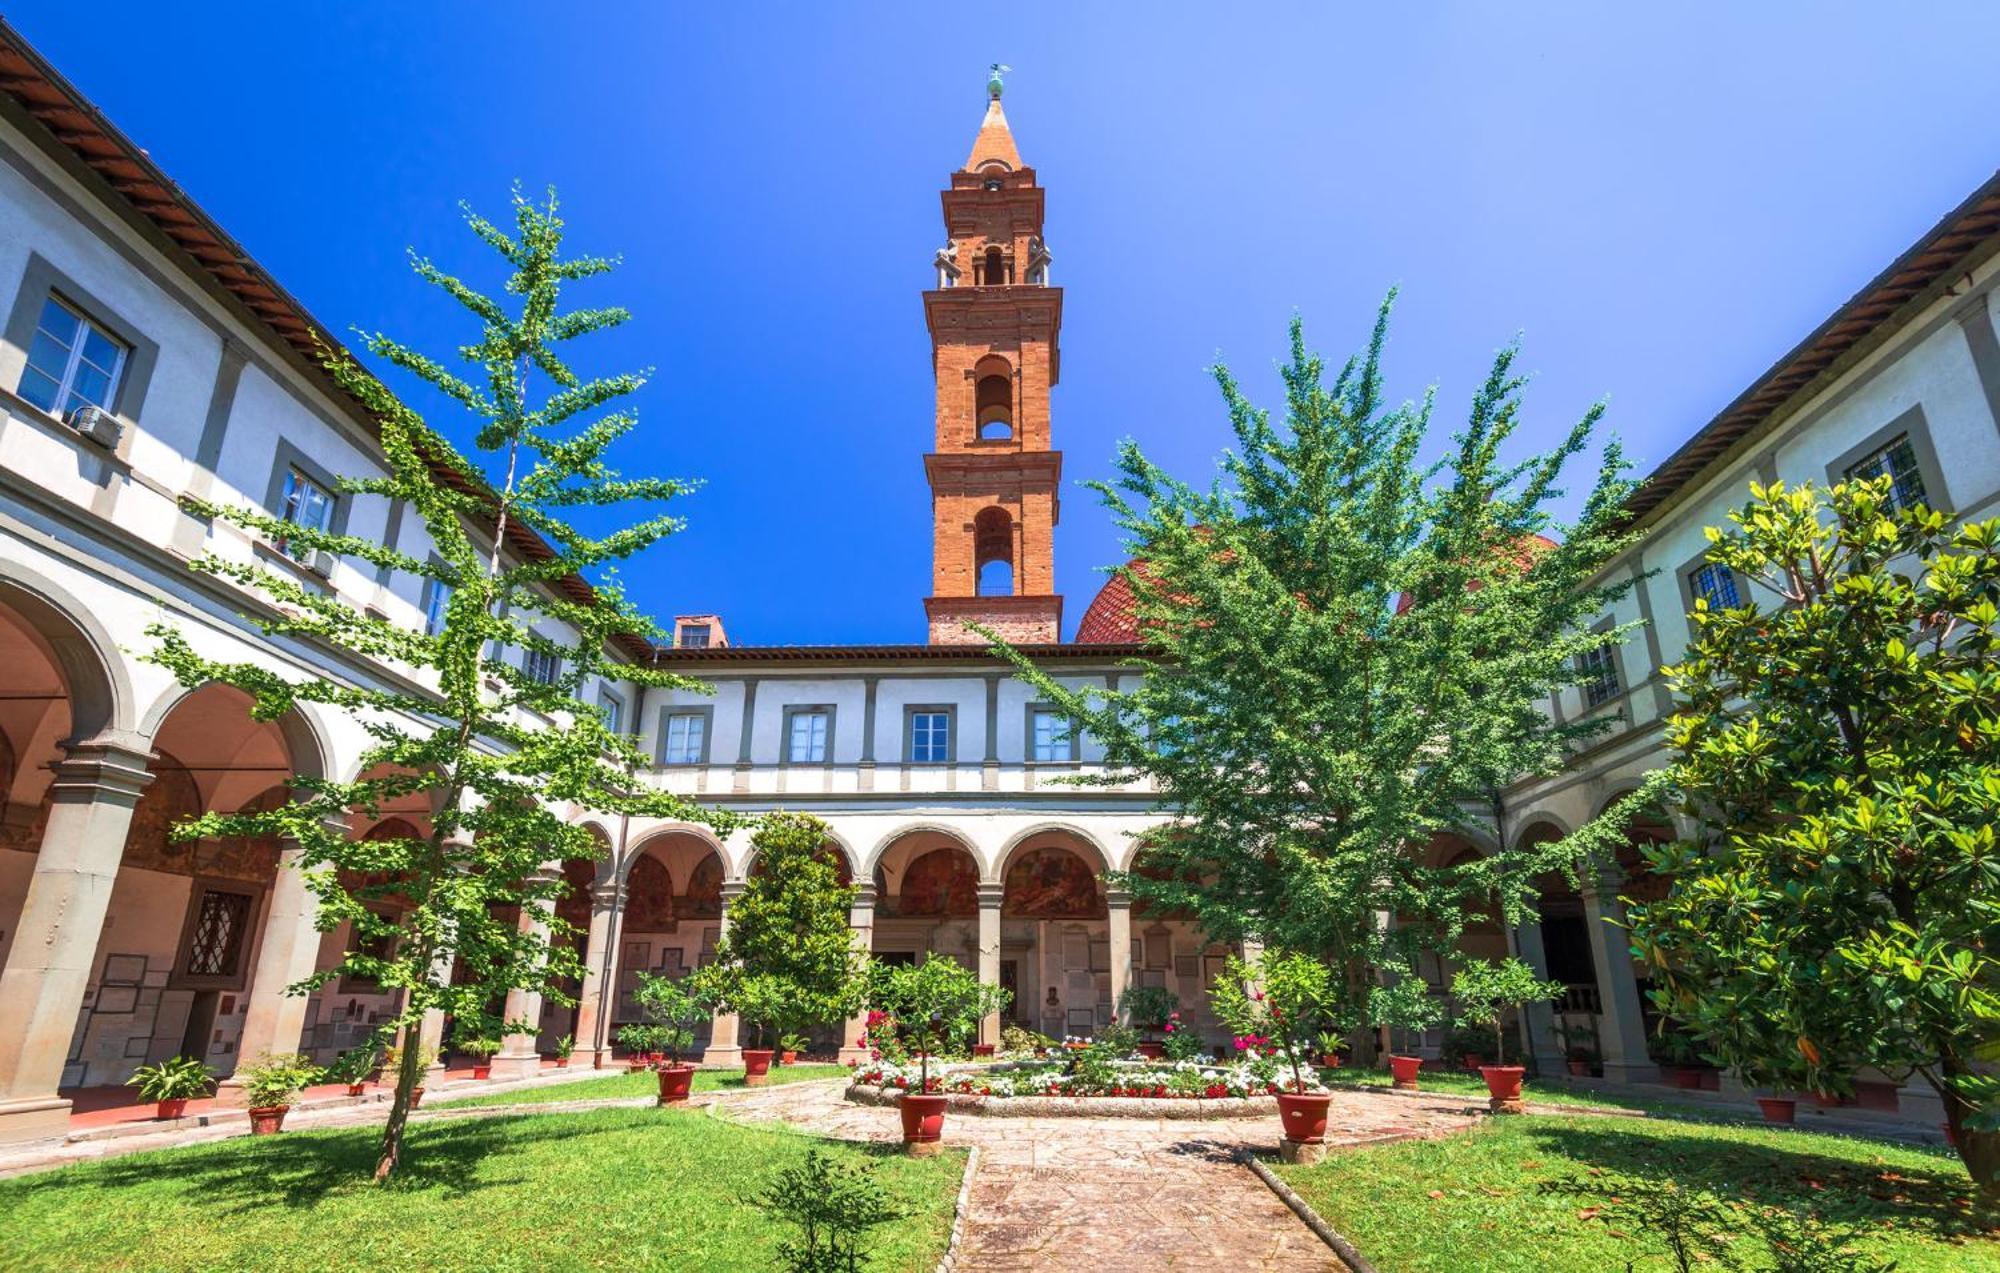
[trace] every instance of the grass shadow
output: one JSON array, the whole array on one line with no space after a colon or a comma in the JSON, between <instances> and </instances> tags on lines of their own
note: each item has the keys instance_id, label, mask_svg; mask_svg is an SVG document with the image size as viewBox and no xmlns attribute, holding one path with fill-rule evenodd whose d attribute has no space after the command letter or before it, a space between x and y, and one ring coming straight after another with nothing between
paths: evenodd
<instances>
[{"instance_id":1,"label":"grass shadow","mask_svg":"<svg viewBox=\"0 0 2000 1273\"><path fill-rule=\"evenodd\" d=\"M2000 1208L1982 1201L1968 1177L1956 1165L1940 1162L1935 1169L1885 1166L1814 1150L1802 1138L1799 1146L1737 1140L1689 1139L1677 1144L1672 1135L1643 1135L1623 1119L1620 1126L1596 1125L1584 1120L1542 1123L1527 1128L1527 1137L1544 1151L1587 1163L1605 1172L1652 1180L1672 1179L1682 1186L1762 1205L1811 1212L1822 1220L1873 1225L1886 1221L1932 1238L1949 1240L2000 1233ZM1647 1120L1651 1130L1660 1131L1665 1121Z\"/></svg>"}]
</instances>

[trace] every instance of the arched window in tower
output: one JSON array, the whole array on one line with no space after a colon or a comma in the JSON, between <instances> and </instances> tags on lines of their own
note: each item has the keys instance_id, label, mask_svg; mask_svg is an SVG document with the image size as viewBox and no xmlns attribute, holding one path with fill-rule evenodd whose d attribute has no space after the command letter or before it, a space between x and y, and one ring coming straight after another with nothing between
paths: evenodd
<instances>
[{"instance_id":1,"label":"arched window in tower","mask_svg":"<svg viewBox=\"0 0 2000 1273\"><path fill-rule=\"evenodd\" d=\"M1013 385L1011 368L1003 358L989 357L980 360L974 370L977 377L975 389L975 418L977 437L981 440L1005 440L1013 437Z\"/></svg>"},{"instance_id":2,"label":"arched window in tower","mask_svg":"<svg viewBox=\"0 0 2000 1273\"><path fill-rule=\"evenodd\" d=\"M984 255L982 275L984 283L989 286L1011 283L1010 269L1002 249L995 246L987 249Z\"/></svg>"},{"instance_id":3,"label":"arched window in tower","mask_svg":"<svg viewBox=\"0 0 2000 1273\"><path fill-rule=\"evenodd\" d=\"M976 593L981 596L1010 596L1014 594L1013 559L1014 537L1013 519L1004 508L987 507L974 518L974 553L977 582Z\"/></svg>"}]
</instances>

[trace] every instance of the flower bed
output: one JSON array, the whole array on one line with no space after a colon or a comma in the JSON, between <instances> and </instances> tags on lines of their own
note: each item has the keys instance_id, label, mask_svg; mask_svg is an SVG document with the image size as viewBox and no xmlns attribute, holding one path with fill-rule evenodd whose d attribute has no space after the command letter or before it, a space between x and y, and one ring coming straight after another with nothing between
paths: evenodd
<instances>
[{"instance_id":1,"label":"flower bed","mask_svg":"<svg viewBox=\"0 0 2000 1273\"><path fill-rule=\"evenodd\" d=\"M1073 1060L1010 1062L993 1065L933 1065L928 1091L951 1098L951 1106L969 1113L1008 1116L1125 1116L1205 1118L1271 1114L1282 1082L1267 1058L1252 1052L1231 1065L1155 1061L1133 1057L1098 1066L1080 1066ZM860 1103L890 1104L919 1085L918 1067L877 1060L857 1063L847 1097ZM1306 1090L1320 1092L1327 1090L1314 1079Z\"/></svg>"}]
</instances>

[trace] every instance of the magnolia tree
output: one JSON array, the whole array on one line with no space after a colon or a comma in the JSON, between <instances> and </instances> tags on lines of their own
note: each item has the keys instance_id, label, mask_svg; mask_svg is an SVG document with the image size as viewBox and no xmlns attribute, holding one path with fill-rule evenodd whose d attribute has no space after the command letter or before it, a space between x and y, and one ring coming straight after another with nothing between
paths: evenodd
<instances>
[{"instance_id":1,"label":"magnolia tree","mask_svg":"<svg viewBox=\"0 0 2000 1273\"><path fill-rule=\"evenodd\" d=\"M1995 642L2000 600L2000 522L1953 525L1940 513L1901 505L1886 478L1819 489L1756 486L1728 532L1710 530L1709 561L1729 570L1744 604L1723 609L1696 602L1694 643L1669 674L1682 702L1667 728L1676 761L1667 777L1703 838L1647 849L1647 866L1671 883L1665 899L1629 906L1635 953L1651 971L1656 1004L1702 1037L1711 1054L1753 1081L1845 1092L1858 1066L1921 1076L1939 1092L1962 1159L1984 1191L2000 1190L2000 1010L2000 970L1993 939L2000 912L2000 651Z\"/></svg>"},{"instance_id":2,"label":"magnolia tree","mask_svg":"<svg viewBox=\"0 0 2000 1273\"><path fill-rule=\"evenodd\" d=\"M596 841L566 810L725 822L670 794L634 789L626 774L640 759L593 698L604 677L651 687L695 688L689 681L613 658L617 646L658 634L609 578L608 568L669 536L679 523L661 512L620 523L622 509L665 501L690 489L676 480L620 477L606 457L636 418L612 405L641 386L641 374L579 375L559 347L626 321L623 308L560 309L563 285L610 271L609 259L563 256L555 199L537 204L515 195L513 233L468 212L467 224L508 269L499 299L419 258L414 269L478 320L479 336L457 352L475 371L470 379L384 334L366 337L365 348L467 410L477 422L473 454L463 454L371 374L338 351L327 354L328 372L378 423L386 474L342 479L341 496L378 498L421 522L429 555L363 537L336 533L291 504L278 513L188 498L191 512L239 525L299 560L325 553L424 581L432 618L409 626L261 560L202 555L191 567L258 591L272 604L257 622L281 642L314 644L403 670L394 681L290 674L207 658L171 626L155 626L155 659L188 685L219 681L248 692L262 721L311 703L355 716L369 737L355 780L297 776L286 804L258 812L205 815L175 829L177 837L264 836L292 841L323 930L348 925L351 936L338 964L288 988L298 995L352 976L400 993L400 1005L380 1029L414 1039L426 1012L451 1013L474 1038L533 1030L533 1022L498 1020L487 1006L517 988L569 1003L563 982L580 974L568 924L553 916L542 938L512 918L529 907L548 911L565 884L549 863L597 856ZM399 1163L412 1090L422 1082L423 1049L402 1046L375 1178L386 1181ZM349 819L415 798L435 810L427 833L356 841L345 832ZM567 519L586 512L595 531Z\"/></svg>"},{"instance_id":3,"label":"magnolia tree","mask_svg":"<svg viewBox=\"0 0 2000 1273\"><path fill-rule=\"evenodd\" d=\"M718 944L715 961L697 972L697 983L722 1010L736 1012L761 1045L770 1030L795 1030L819 1022L842 1021L855 1013L862 999L866 957L854 947L849 923L856 888L842 883L830 851L829 828L816 817L779 812L764 819L752 837L756 865L739 896L729 903L727 930Z\"/></svg>"},{"instance_id":4,"label":"magnolia tree","mask_svg":"<svg viewBox=\"0 0 2000 1273\"><path fill-rule=\"evenodd\" d=\"M1413 974L1420 950L1450 951L1473 909L1498 904L1511 923L1528 918L1534 876L1563 866L1610 834L1601 823L1553 845L1506 849L1465 864L1435 866L1425 854L1434 837L1478 819L1496 791L1524 776L1556 772L1577 740L1600 726L1553 720L1543 707L1552 692L1579 679L1579 659L1622 641L1623 629L1593 630L1591 622L1631 585L1603 568L1631 540L1620 507L1631 488L1616 442L1610 442L1573 522L1553 512L1566 469L1591 445L1602 407L1592 407L1551 452L1510 455L1521 411L1514 347L1499 352L1461 427L1444 440L1432 427L1432 402L1389 404L1380 368L1390 306L1384 304L1368 347L1331 378L1293 322L1282 425L1253 405L1226 368L1215 369L1235 440L1212 483L1174 478L1129 441L1119 450L1117 482L1095 484L1137 563L1118 572L1132 590L1146 653L1132 661L1136 684L1125 690L1060 683L1019 652L1008 652L1037 690L1104 747L1106 770L1076 780L1111 787L1150 777L1170 817L1143 838L1140 870L1115 880L1145 902L1191 915L1217 940L1252 939L1326 960L1347 1003L1365 1011L1379 982Z\"/></svg>"}]
</instances>

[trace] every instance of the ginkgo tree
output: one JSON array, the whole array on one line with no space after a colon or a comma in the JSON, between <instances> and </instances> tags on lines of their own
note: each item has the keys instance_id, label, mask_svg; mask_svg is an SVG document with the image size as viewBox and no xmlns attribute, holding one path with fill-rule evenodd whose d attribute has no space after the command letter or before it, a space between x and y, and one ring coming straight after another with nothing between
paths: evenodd
<instances>
[{"instance_id":1,"label":"ginkgo tree","mask_svg":"<svg viewBox=\"0 0 2000 1273\"><path fill-rule=\"evenodd\" d=\"M626 321L622 307L560 308L564 287L611 271L614 259L562 255L563 223L553 194L538 202L514 193L512 232L466 209L465 224L504 262L506 277L498 298L416 256L414 271L478 320L478 339L456 350L471 375L382 333L364 336L364 348L476 417L472 450L463 452L345 350L326 350L325 369L377 422L385 473L348 476L338 484L343 497L371 497L407 508L427 532L427 556L253 507L189 498L191 512L241 527L303 560L323 552L420 579L441 603L428 621L385 617L264 559L204 554L191 567L259 592L271 605L257 620L266 633L406 670L407 677L363 681L330 671L304 676L206 657L172 626L156 625L154 658L184 683L224 682L250 694L256 719L273 720L307 703L352 716L368 739L355 779L296 775L288 803L264 811L206 814L177 828L176 836L264 836L292 841L323 930L351 926L341 962L288 989L298 995L351 975L400 993L400 1006L377 1038L415 1037L427 1012L442 1011L482 1037L535 1030L535 1022L500 1020L494 1006L517 987L567 1002L563 982L580 974L570 927L549 911L565 885L552 863L598 856L596 840L576 819L581 810L726 823L725 816L631 781L635 748L592 696L605 678L646 687L699 687L628 657L659 632L618 587L612 567L670 536L681 524L659 505L692 489L677 479L620 476L606 457L638 421L620 402L646 382L643 373L580 375L560 347ZM386 1181L398 1167L412 1091L422 1080L422 1048L402 1046L375 1178ZM434 811L426 831L388 838L352 838L348 823L421 800ZM545 913L547 936L517 920L528 907Z\"/></svg>"}]
</instances>

